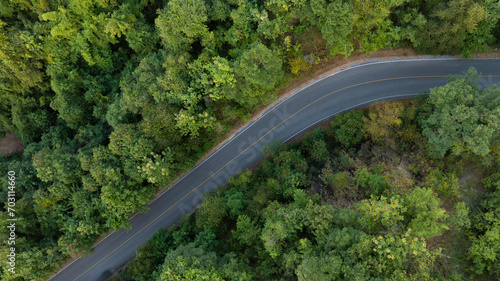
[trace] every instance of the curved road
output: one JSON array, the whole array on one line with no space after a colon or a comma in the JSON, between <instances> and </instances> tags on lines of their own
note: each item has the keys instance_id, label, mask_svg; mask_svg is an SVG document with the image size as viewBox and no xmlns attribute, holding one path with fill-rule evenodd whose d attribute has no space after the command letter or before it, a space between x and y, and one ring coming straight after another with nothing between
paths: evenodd
<instances>
[{"instance_id":1,"label":"curved road","mask_svg":"<svg viewBox=\"0 0 500 281\"><path fill-rule=\"evenodd\" d=\"M150 204L150 210L146 213L137 215L131 218L132 229L128 232L123 229L108 236L95 246L95 252L87 257L77 259L51 278L52 281L96 281L105 280L134 256L136 250L160 228L164 228L179 221L181 215L192 212L202 201L204 192L211 191L228 182L230 177L247 168L260 159L262 155L261 151L266 143L281 139L287 141L312 126L322 121L330 119L337 113L347 110L364 107L375 101L407 98L434 87L444 85L449 74L459 74L473 66L483 75L479 80L482 87L493 84L500 85L500 65L497 60L465 60L442 57L438 58L429 57L424 59L396 60L368 63L357 65L318 81L299 91L287 99L277 104L256 121L251 123L237 135Z\"/></svg>"}]
</instances>

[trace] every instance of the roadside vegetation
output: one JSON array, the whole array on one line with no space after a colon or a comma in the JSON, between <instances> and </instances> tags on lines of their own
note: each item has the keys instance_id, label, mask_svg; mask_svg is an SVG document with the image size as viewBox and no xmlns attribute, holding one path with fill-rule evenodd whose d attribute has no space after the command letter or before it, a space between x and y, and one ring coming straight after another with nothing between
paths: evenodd
<instances>
[{"instance_id":1,"label":"roadside vegetation","mask_svg":"<svg viewBox=\"0 0 500 281\"><path fill-rule=\"evenodd\" d=\"M187 171L235 126L247 121L256 109L274 100L280 88L314 65L337 56L346 57L355 52L370 53L380 49L413 48L421 54L460 54L469 58L475 51L487 51L497 46L500 38L500 8L497 2L488 0L416 1L395 0L391 1L365 0L339 1L313 0L172 0L168 1L154 0L90 0L34 1L0 0L0 134L12 132L23 142L24 152L0 158L0 172L5 176L9 170L16 172L17 216L21 219L16 223L17 247L16 274L8 273L6 263L1 265L0 280L44 280L69 259L89 253L98 238L113 229L128 227L130 214L146 211L148 203L157 191L169 184L181 173ZM483 126L468 132L463 143L429 136L440 124L437 116L425 124L424 135L437 145L432 152L436 157L445 155L448 148L455 153L471 151L486 162L495 163L487 148L497 135L491 135L492 126ZM7 192L0 193L0 239L5 244L7 235L5 207ZM346 148L357 146L362 136L339 138L345 147L342 163L352 158ZM338 175L325 174L329 181L342 180L348 187L353 174L347 170ZM367 115L345 122L373 122L365 131L376 134L383 131L372 130L378 121ZM398 125L388 122L384 133L392 133ZM323 152L318 150L316 163L322 163ZM293 185L302 184L308 177L295 179ZM0 255L6 256L8 247L0 247ZM483 100L471 100L470 104L482 104ZM487 132L486 141L476 137ZM439 114L444 114L448 107L444 106ZM259 193L265 202L267 193ZM481 108L479 122L484 122ZM343 128L347 133L354 128Z\"/></svg>"},{"instance_id":2,"label":"roadside vegetation","mask_svg":"<svg viewBox=\"0 0 500 281\"><path fill-rule=\"evenodd\" d=\"M138 280L476 280L498 280L500 276L499 258L500 254L500 122L500 88L494 87L479 91L476 73L472 68L465 77L451 79L446 86L432 89L429 94L411 100L377 103L364 110L341 113L335 120L307 134L299 141L288 144L274 143L266 147L264 159L257 168L245 171L231 180L228 185L207 196L194 215L186 216L178 227L158 231L151 240L137 251L137 258L113 280L119 281ZM469 133L483 129L490 132L479 135Z\"/></svg>"}]
</instances>

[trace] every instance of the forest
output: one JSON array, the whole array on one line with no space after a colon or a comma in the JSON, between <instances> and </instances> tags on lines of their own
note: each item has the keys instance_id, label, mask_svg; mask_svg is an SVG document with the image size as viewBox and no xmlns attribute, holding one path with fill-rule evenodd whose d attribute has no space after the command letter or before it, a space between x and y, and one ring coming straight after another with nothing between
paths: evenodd
<instances>
[{"instance_id":1,"label":"forest","mask_svg":"<svg viewBox=\"0 0 500 281\"><path fill-rule=\"evenodd\" d=\"M7 273L7 264L1 263L0 280L44 280L69 259L89 253L97 239L111 230L129 227L128 217L135 212L144 212L154 194L194 166L197 160L226 136L233 127L247 121L256 109L275 100L279 90L321 61L384 49L410 48L421 54L459 54L469 59L476 52L487 52L498 46L500 39L500 3L493 0L383 0L140 0L0 0L0 136L12 131L21 141L25 150L21 153L0 157L0 172L16 171L18 264L16 274ZM218 262L205 270L216 273L229 266L250 266L262 261L262 269L230 269L250 277L307 276L317 271L304 264L300 274L295 272L299 255L308 253L311 265L323 251L315 244L328 242L317 237L332 232L326 227L323 234L308 228L306 218L296 228L280 224L280 219L252 212L269 208L267 213L296 212L336 209L350 219L353 210L334 205L328 207L304 190L310 178L307 149L288 151L279 144L266 161L288 162L290 172L298 169L288 194L278 192L283 183L270 181L268 185L278 189L270 194L260 191L256 205L239 207L219 218L247 224L260 233L261 224L269 225L266 235L274 236L274 228L288 229L275 242L276 247L266 252L257 250L260 234L245 236L239 249L249 249L246 257L220 256L236 250L216 248L202 249L183 240L176 242L180 250L170 256L195 251L199 257ZM421 125L409 126L405 134L416 135L415 130L430 141L425 156L440 159L453 156L478 161L490 171L497 163L498 124L483 116L486 109L491 119L498 115L498 103L487 103L497 89L491 89L466 101L468 107L480 106L475 122L469 123L463 138L449 128L449 138L438 138L431 133L441 125L439 117L449 108L441 104L452 100L429 102L423 109L430 119ZM370 166L358 177L367 179L376 178L379 185L373 193L373 204L383 208L384 200L402 212L381 224L358 228L357 222L336 222L339 229L352 228L354 240L346 244L345 253L331 254L331 265L343 257L357 264L349 245L368 244L367 235L390 231L402 237L398 227L411 222L411 208L404 193L397 199L390 199L383 172ZM493 196L470 210L472 226L463 232L477 251L466 261L481 265L474 274L499 274L493 262L498 256L498 205ZM359 173L345 166L342 175L333 176L335 165L318 149L314 166L325 170L325 182L354 180ZM218 239L231 233L218 228L221 224L215 213L213 224L207 227L190 223L174 232L189 239L192 229L205 229L203 239ZM352 157L349 149L359 147L362 136L346 126L337 139L343 143L343 163ZM365 132L389 134L397 124L379 124L372 118L355 113L344 118L346 122L372 121ZM233 198L251 198L250 180L260 182L266 176L255 173L233 190ZM7 242L7 192L0 193L0 239ZM436 183L453 178L444 163L433 175ZM414 264L430 264L441 255L436 250L430 257L408 257ZM418 275L414 269L388 263L379 273L398 267L397 273ZM357 201L368 200L360 178L355 184L346 183L346 190L356 187L363 196ZM304 243L292 253L284 252L284 240ZM444 227L424 236L412 227L411 237L438 237ZM414 196L432 196L430 186L422 185ZM487 176L483 188L493 190L497 185L494 177ZM471 81L457 80L458 85L479 93ZM206 200L226 206L225 195ZM210 216L210 205L204 204L198 213ZM323 145L319 132L310 146ZM7 255L8 247L0 247L0 255ZM7 177L2 177L2 186L7 186ZM164 259L164 250L154 259ZM395 111L408 112L393 104ZM252 254L269 254L270 259ZM464 217L466 204L459 209ZM240 219L240 211L250 212ZM159 247L175 247L158 242ZM440 218L449 228L456 227ZM328 155L338 155L333 149ZM389 227L390 219L397 221Z\"/></svg>"},{"instance_id":2,"label":"forest","mask_svg":"<svg viewBox=\"0 0 500 281\"><path fill-rule=\"evenodd\" d=\"M267 146L264 159L257 168L242 172L227 185L206 196L196 213L185 217L179 226L159 231L137 251L137 258L113 280L117 281L140 280L426 280L500 280L500 88L495 86L482 90L478 89L477 74L472 68L465 76L452 78L446 86L431 89L429 95L421 95L418 99L377 103L361 111L352 111L339 114L336 119L308 133L299 141L288 144L274 143ZM481 136L475 134L479 130L485 130Z\"/></svg>"}]
</instances>

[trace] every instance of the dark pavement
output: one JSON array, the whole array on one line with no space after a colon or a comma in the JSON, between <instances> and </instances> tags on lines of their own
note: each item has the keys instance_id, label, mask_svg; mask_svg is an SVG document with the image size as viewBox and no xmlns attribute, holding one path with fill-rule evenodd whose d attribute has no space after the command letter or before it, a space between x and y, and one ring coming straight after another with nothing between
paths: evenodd
<instances>
[{"instance_id":1,"label":"dark pavement","mask_svg":"<svg viewBox=\"0 0 500 281\"><path fill-rule=\"evenodd\" d=\"M203 200L203 194L227 183L230 177L248 168L262 157L261 149L268 143L279 139L286 141L322 121L332 119L335 114L347 110L364 107L375 101L407 98L434 87L444 85L449 74L461 74L471 66L475 67L483 76L480 81L482 87L493 84L500 85L500 65L498 60L467 60L444 58L421 59L370 63L353 67L321 80L300 91L272 108L259 119L251 123L236 136L150 204L150 209L147 213L135 215L131 220L132 230L122 230L113 233L96 245L94 254L78 259L51 278L52 281L99 281L108 278L134 256L136 250L160 228L165 228L179 221L181 215L192 212Z\"/></svg>"}]
</instances>

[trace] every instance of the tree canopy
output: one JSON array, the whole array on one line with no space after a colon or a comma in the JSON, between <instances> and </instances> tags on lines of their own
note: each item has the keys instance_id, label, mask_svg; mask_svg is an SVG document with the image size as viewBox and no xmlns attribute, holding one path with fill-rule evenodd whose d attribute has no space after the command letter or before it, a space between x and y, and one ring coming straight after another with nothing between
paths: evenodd
<instances>
[{"instance_id":1,"label":"tree canopy","mask_svg":"<svg viewBox=\"0 0 500 281\"><path fill-rule=\"evenodd\" d=\"M0 136L12 131L23 143L24 153L0 158L1 171L14 170L19 176L19 206L25 220L17 234L23 242L21 272L15 276L1 271L1 280L44 280L68 258L89 252L96 239L110 230L128 226L128 217L135 212L145 211L153 195L183 172L193 167L197 160L237 125L248 120L257 108L274 102L280 89L286 88L295 77L302 77L314 65L358 52L371 53L380 49L411 47L420 53L459 54L469 58L475 51L486 51L498 45L500 9L496 0L411 1L401 0L244 0L96 1L92 0L38 1L0 0ZM360 269L367 261L361 261L347 270L338 270L340 255L324 254L330 266L322 272L314 268L323 252L310 250L311 240L296 240L309 226L311 233L325 233L330 227L310 227L306 218L301 229L288 225L279 218L247 216L245 210L263 210L269 200L297 200L297 208L275 207L285 213L303 214L304 193L295 191L307 186L312 179L320 180L319 186L330 186L338 198L352 198L372 192L380 198L398 187L398 182L411 183L408 179L397 180L397 176L411 173L397 168L393 174L361 168L349 153L361 147L366 135L379 140L398 138L398 149L403 150L422 141L418 125L423 123L431 154L436 158L465 151L492 162L500 158L498 88L479 89L472 73L432 92L424 120L416 124L399 104L386 103L372 107L367 115L356 111L339 115L329 132L312 133L301 149L275 150L264 162L262 173L270 177L257 183L258 190L247 194L248 182L221 199L203 207L211 229L202 231L196 242L202 244L221 234L217 228L226 221L233 221L241 247L259 244L261 248L248 250L244 261L227 256L216 265L200 265L191 257L176 257L165 270L174 274L187 264L215 277L249 279L248 267L259 268L264 278L296 275L303 279L331 274L351 278L362 278L366 273ZM287 253L285 245L292 242L301 247ZM266 227L266 250L259 228ZM272 264L286 264L286 269L275 271ZM264 257L262 265L257 265L255 256ZM322 171L315 177L307 176L310 171ZM283 260L267 259L271 254ZM445 187L435 190L441 195ZM207 226L200 222L197 229ZM272 243L273 235L280 238Z\"/></svg>"},{"instance_id":2,"label":"tree canopy","mask_svg":"<svg viewBox=\"0 0 500 281\"><path fill-rule=\"evenodd\" d=\"M493 140L500 138L500 90L496 86L481 90L478 81L478 72L471 68L463 77L457 77L445 86L435 88L430 91L429 103L434 106L433 112L427 119L423 121L423 133L429 140L430 153L435 157L443 157L448 150L457 155L465 151L482 156L487 155L490 151L490 146Z\"/></svg>"}]
</instances>

